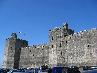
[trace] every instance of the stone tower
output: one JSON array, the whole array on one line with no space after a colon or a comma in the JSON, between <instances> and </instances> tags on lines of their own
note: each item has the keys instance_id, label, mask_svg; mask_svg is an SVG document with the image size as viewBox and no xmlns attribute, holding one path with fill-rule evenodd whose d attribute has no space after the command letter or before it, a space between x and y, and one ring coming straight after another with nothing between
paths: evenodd
<instances>
[{"instance_id":1,"label":"stone tower","mask_svg":"<svg viewBox=\"0 0 97 73\"><path fill-rule=\"evenodd\" d=\"M12 33L10 38L7 38L6 41L5 49L4 60L3 67L6 68L18 68L19 66L20 55L21 51L21 47L29 46L28 45L28 41L19 39L17 38L17 34L16 33Z\"/></svg>"},{"instance_id":2,"label":"stone tower","mask_svg":"<svg viewBox=\"0 0 97 73\"><path fill-rule=\"evenodd\" d=\"M3 67L6 68L21 68L36 67L34 68L39 67L45 64L45 65L49 65L50 67L59 66L77 66L81 67L85 65L90 66L96 66L97 64L97 29L86 30L75 33L74 32L71 28L70 30L67 23L66 23L61 27L55 28L51 30L49 30L49 43L47 44L42 44L30 46L28 46L28 41L17 38L17 34L16 33L12 33L10 38L7 38L6 41L5 49L4 62Z\"/></svg>"},{"instance_id":3,"label":"stone tower","mask_svg":"<svg viewBox=\"0 0 97 73\"><path fill-rule=\"evenodd\" d=\"M64 46L63 42L64 43L63 39L67 36L73 34L74 32L74 31L68 28L68 24L66 23L60 28L54 28L56 29L49 30L49 48L50 46L49 51L50 51L49 54L49 63L51 66L62 65L63 65L63 64L62 60L59 60L63 58L59 55L62 55L62 51L59 51L63 49L63 44ZM61 62L60 63L60 61L61 61Z\"/></svg>"}]
</instances>

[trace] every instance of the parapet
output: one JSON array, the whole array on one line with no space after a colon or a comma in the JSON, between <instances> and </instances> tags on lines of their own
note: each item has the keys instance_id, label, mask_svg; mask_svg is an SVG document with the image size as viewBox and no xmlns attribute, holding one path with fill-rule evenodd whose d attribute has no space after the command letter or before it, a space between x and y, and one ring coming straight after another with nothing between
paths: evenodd
<instances>
[{"instance_id":1,"label":"parapet","mask_svg":"<svg viewBox=\"0 0 97 73\"><path fill-rule=\"evenodd\" d=\"M67 22L62 24L64 25L60 27L55 27L54 29L48 30L51 31L62 30L63 29L68 30L69 29L68 24Z\"/></svg>"},{"instance_id":2,"label":"parapet","mask_svg":"<svg viewBox=\"0 0 97 73\"><path fill-rule=\"evenodd\" d=\"M76 36L76 37L81 36L84 34L90 33L94 34L93 33L97 32L97 28L91 28L93 29L81 31L67 36L65 37L66 39L72 37L72 38Z\"/></svg>"}]
</instances>

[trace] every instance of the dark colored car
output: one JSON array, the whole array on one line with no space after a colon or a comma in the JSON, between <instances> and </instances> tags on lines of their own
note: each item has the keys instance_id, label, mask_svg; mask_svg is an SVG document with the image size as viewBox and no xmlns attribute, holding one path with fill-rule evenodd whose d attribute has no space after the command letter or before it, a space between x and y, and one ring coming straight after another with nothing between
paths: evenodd
<instances>
[{"instance_id":1,"label":"dark colored car","mask_svg":"<svg viewBox=\"0 0 97 73\"><path fill-rule=\"evenodd\" d=\"M67 69L67 73L81 73L79 70L79 68L75 66L72 66Z\"/></svg>"},{"instance_id":2,"label":"dark colored car","mask_svg":"<svg viewBox=\"0 0 97 73\"><path fill-rule=\"evenodd\" d=\"M64 67L53 67L52 69L52 73L67 73L64 71Z\"/></svg>"},{"instance_id":3,"label":"dark colored car","mask_svg":"<svg viewBox=\"0 0 97 73\"><path fill-rule=\"evenodd\" d=\"M2 68L1 70L0 68L0 73L6 73L10 70L8 69Z\"/></svg>"}]
</instances>

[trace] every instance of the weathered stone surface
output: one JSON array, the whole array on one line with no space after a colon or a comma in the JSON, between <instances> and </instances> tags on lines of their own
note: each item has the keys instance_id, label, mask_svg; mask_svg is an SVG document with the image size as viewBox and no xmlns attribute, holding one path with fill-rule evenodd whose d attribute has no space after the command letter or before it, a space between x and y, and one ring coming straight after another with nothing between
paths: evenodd
<instances>
[{"instance_id":1,"label":"weathered stone surface","mask_svg":"<svg viewBox=\"0 0 97 73\"><path fill-rule=\"evenodd\" d=\"M34 45L29 47L21 48L21 52L20 61L20 66L19 64L20 68L34 67L39 67L43 65L44 64L48 65L49 57L48 53L49 55L49 49L48 45L44 45L46 44L42 45Z\"/></svg>"},{"instance_id":2,"label":"weathered stone surface","mask_svg":"<svg viewBox=\"0 0 97 73\"><path fill-rule=\"evenodd\" d=\"M26 40L22 40L18 39L16 33L12 33L11 38L6 39L5 52L4 58L4 62L3 67L6 68L18 68L19 66L20 57L21 51L21 47L25 47L28 46L28 42Z\"/></svg>"},{"instance_id":3,"label":"weathered stone surface","mask_svg":"<svg viewBox=\"0 0 97 73\"><path fill-rule=\"evenodd\" d=\"M4 62L3 67L8 68L20 68L35 67L39 67L44 64L46 64L52 67L55 66L67 66L74 65L78 66L87 65L97 65L97 29L86 30L81 32L76 33L75 34L73 30L68 28L68 24L66 23L65 25L59 28L55 28L51 30L49 30L49 43L47 44L38 45L28 46L28 42L25 40L23 40L17 39L17 36L14 32L11 37L11 38L6 39L5 53L4 58Z\"/></svg>"},{"instance_id":4,"label":"weathered stone surface","mask_svg":"<svg viewBox=\"0 0 97 73\"><path fill-rule=\"evenodd\" d=\"M49 41L50 46L49 61L50 66L54 66L58 65L65 66L74 65L78 66L87 65L97 65L97 29L94 29L83 31L79 33L75 33L70 35L69 32L66 33L65 31L65 35L68 34L66 35L68 36L64 36L64 32L63 29L61 28L57 28L52 30L51 30L49 35L50 37L50 43ZM52 48L51 46L53 45L54 47ZM69 31L68 30L67 28L66 31ZM51 40L52 38L53 36L53 40ZM63 33L61 32L63 31Z\"/></svg>"}]
</instances>

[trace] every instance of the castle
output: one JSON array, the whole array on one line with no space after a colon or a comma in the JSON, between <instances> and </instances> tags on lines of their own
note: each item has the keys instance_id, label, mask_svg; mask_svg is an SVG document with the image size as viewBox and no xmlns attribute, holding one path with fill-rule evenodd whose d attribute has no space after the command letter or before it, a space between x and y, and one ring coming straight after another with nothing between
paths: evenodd
<instances>
[{"instance_id":1,"label":"castle","mask_svg":"<svg viewBox=\"0 0 97 73\"><path fill-rule=\"evenodd\" d=\"M61 27L55 28L51 30L49 30L49 40L48 44L36 45L30 46L28 45L28 41L17 38L17 34L16 33L12 33L10 38L7 38L6 41L5 49L4 60L3 67L6 68L22 68L35 67L39 67L45 64L51 67L58 66L70 66L72 65L77 66L90 65L94 66L97 65L97 29L86 30L81 32L75 33L73 32L75 31L69 28L68 29L68 24L66 23Z\"/></svg>"}]
</instances>

